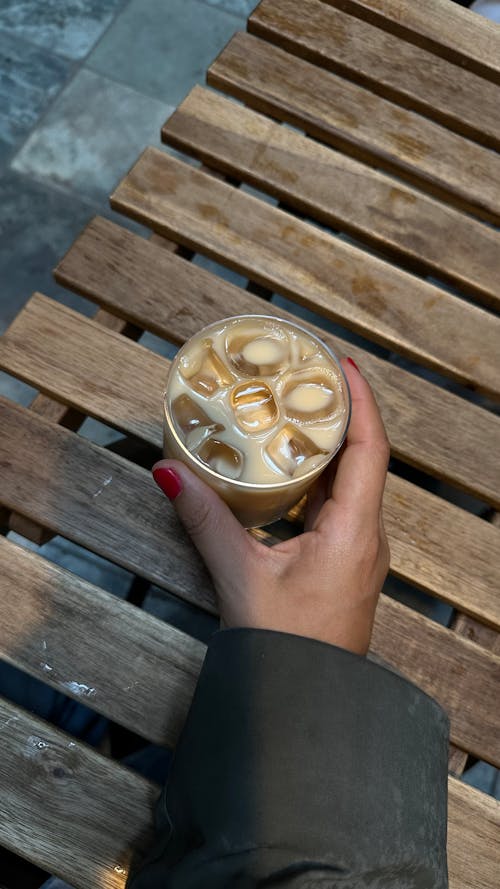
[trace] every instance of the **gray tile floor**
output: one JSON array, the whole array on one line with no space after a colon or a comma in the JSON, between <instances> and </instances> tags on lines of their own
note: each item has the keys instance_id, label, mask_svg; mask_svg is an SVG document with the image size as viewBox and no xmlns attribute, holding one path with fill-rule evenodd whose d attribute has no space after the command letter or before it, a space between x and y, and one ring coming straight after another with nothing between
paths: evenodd
<instances>
[{"instance_id":1,"label":"gray tile floor","mask_svg":"<svg viewBox=\"0 0 500 889\"><path fill-rule=\"evenodd\" d=\"M245 29L246 19L257 0L43 0L1 0L0 15L0 334L36 289L90 315L95 306L60 289L52 279L52 269L87 221L96 213L114 217L106 198L145 145L160 144L159 131L162 123L195 83L203 82L205 69L237 29ZM126 572L58 537L41 550L51 559L119 595L124 595L133 578ZM148 610L205 639L214 625L209 617L197 620L181 604L152 588L145 599ZM466 774L469 782L500 797L500 786L496 771L480 762ZM24 404L30 403L34 391L0 372L0 392ZM105 444L119 436L99 424L87 421L82 433ZM399 587L390 592L426 612L433 605ZM149 347L165 350L156 338L150 338ZM445 623L448 616L437 611L433 617ZM197 263L212 266L208 261L197 258ZM121 224L134 226L120 216Z\"/></svg>"},{"instance_id":2,"label":"gray tile floor","mask_svg":"<svg viewBox=\"0 0 500 889\"><path fill-rule=\"evenodd\" d=\"M146 145L160 145L160 127L195 83L203 82L206 68L236 30L244 28L251 2L186 0L32 0L2 0L0 14L0 334L36 289L90 316L96 310L93 304L61 289L51 277L54 266L89 219L97 213L113 217L107 197ZM125 595L133 579L130 574L58 537L40 549L44 555L118 595ZM144 607L205 639L215 627L214 620L151 588ZM0 372L0 393L27 405L36 393L30 388ZM118 434L88 419L80 433L104 444L119 438ZM150 348L172 355L174 349L148 334L143 337ZM121 224L139 228L121 216Z\"/></svg>"}]
</instances>

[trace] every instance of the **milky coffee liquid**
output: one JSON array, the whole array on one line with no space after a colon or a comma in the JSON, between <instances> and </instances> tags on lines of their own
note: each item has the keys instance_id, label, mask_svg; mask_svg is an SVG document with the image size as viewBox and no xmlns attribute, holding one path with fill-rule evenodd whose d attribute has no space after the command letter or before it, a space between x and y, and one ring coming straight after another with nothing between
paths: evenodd
<instances>
[{"instance_id":1,"label":"milky coffee liquid","mask_svg":"<svg viewBox=\"0 0 500 889\"><path fill-rule=\"evenodd\" d=\"M226 478L262 485L274 484L300 477L327 462L343 437L348 419L349 402L346 383L341 370L325 347L305 331L278 319L257 316L230 319L204 329L181 349L174 360L168 382L168 401L174 427L185 447L203 464Z\"/></svg>"}]
</instances>

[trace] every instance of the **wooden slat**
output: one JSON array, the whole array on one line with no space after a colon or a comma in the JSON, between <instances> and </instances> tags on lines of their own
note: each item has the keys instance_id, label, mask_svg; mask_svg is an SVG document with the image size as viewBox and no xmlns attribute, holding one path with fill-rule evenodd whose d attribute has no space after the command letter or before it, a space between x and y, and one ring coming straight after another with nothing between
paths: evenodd
<instances>
[{"instance_id":1,"label":"wooden slat","mask_svg":"<svg viewBox=\"0 0 500 889\"><path fill-rule=\"evenodd\" d=\"M124 889L133 851L145 849L151 842L153 823L153 807L158 795L157 787L126 768L105 758L86 745L75 740L41 720L0 698L0 724L2 755L0 759L0 782L2 789L2 804L0 808L0 844L68 882L77 889Z\"/></svg>"},{"instance_id":2,"label":"wooden slat","mask_svg":"<svg viewBox=\"0 0 500 889\"><path fill-rule=\"evenodd\" d=\"M186 715L205 652L205 646L176 629L152 617L27 550L0 538L0 557L3 573L0 579L2 598L0 633L0 653L4 659L48 684L155 743L175 745ZM408 632L413 636L413 622L407 608L385 599L375 629L373 648L394 663L401 636ZM457 665L454 656L442 659L447 674L431 687L424 669L417 672L422 640L418 639L406 665L414 681L423 682L429 693L440 695L443 680L453 681ZM442 648L443 631L427 623L427 646ZM465 656L461 661L463 669L473 669L477 685L485 688L484 681L477 680L477 662ZM466 709L475 707L475 700L463 702Z\"/></svg>"},{"instance_id":3,"label":"wooden slat","mask_svg":"<svg viewBox=\"0 0 500 889\"><path fill-rule=\"evenodd\" d=\"M184 722L206 647L190 637L26 550L0 538L0 558L3 568L0 589L2 593L2 622L0 626L0 653L4 659L77 700L82 701L107 717L135 731L154 743L174 745ZM385 599L375 629L373 647L394 663L402 635L413 632L413 622L406 607ZM416 644L417 652L409 656L410 673L426 686L429 693L439 695L443 676L430 688L425 669L418 672L421 638ZM428 646L442 648L443 630L433 634L434 626L427 622ZM444 662L448 682L453 679L456 663L452 657ZM462 657L462 667L474 670L477 683L477 664L474 658ZM465 701L465 708L474 707L474 701Z\"/></svg>"},{"instance_id":4,"label":"wooden slat","mask_svg":"<svg viewBox=\"0 0 500 889\"><path fill-rule=\"evenodd\" d=\"M143 360L144 350L122 338L104 331L91 321L47 298L36 295L24 308L0 345L0 361L10 371L29 381L36 378L39 385L99 419L128 433L150 436L148 440L154 443L161 437L161 404L168 362L154 355L154 363ZM388 479L385 501L385 520L392 551L392 571L429 592L495 626L500 627L500 604L497 593L500 583L500 557L496 556L500 539L499 531L476 517L391 474ZM106 379L106 393L103 399L99 386ZM192 286L188 295L192 302L194 294ZM134 379L134 387L129 385L130 374ZM38 334L41 329L47 331L43 337Z\"/></svg>"},{"instance_id":5,"label":"wooden slat","mask_svg":"<svg viewBox=\"0 0 500 889\"><path fill-rule=\"evenodd\" d=\"M310 308L370 338L496 398L500 396L500 319L333 236L280 210L210 177L156 149L147 149L111 197L112 206L159 229L164 226L201 251L224 260L228 264Z\"/></svg>"},{"instance_id":6,"label":"wooden slat","mask_svg":"<svg viewBox=\"0 0 500 889\"><path fill-rule=\"evenodd\" d=\"M435 54L405 41L373 25L317 0L262 0L247 22L249 31L311 62L343 76L404 107L417 111L449 128L490 148L498 149L500 145L500 87L475 74L457 66Z\"/></svg>"},{"instance_id":7,"label":"wooden slat","mask_svg":"<svg viewBox=\"0 0 500 889\"><path fill-rule=\"evenodd\" d=\"M389 473L384 498L384 521L390 537L392 573L416 585L423 590L497 628L500 561L500 534L475 516Z\"/></svg>"},{"instance_id":8,"label":"wooden slat","mask_svg":"<svg viewBox=\"0 0 500 889\"><path fill-rule=\"evenodd\" d=\"M343 10L428 50L461 66L495 82L500 84L500 32L497 25L477 14L456 4L451 5L450 0L420 0L403 4L398 0L322 0L331 5Z\"/></svg>"},{"instance_id":9,"label":"wooden slat","mask_svg":"<svg viewBox=\"0 0 500 889\"><path fill-rule=\"evenodd\" d=\"M416 627L420 622L415 611L385 596L378 606L370 650L389 664L395 665L398 660L402 660L401 672L441 703L455 724L451 731L451 740L471 753L479 748L489 747L488 761L496 765L500 757L500 716L497 705L500 676L500 657L460 637L433 621L418 615L425 623L420 625L425 631L424 645ZM459 733L454 726L464 720L467 726ZM475 675L471 682L465 681L465 674ZM403 659L398 652L405 651Z\"/></svg>"},{"instance_id":10,"label":"wooden slat","mask_svg":"<svg viewBox=\"0 0 500 889\"><path fill-rule=\"evenodd\" d=\"M1 701L2 755L0 762L3 802L0 815L0 840L3 845L71 883L77 889L124 889L132 856L151 845L152 811L157 795L156 788L134 773L104 758L91 749L6 701ZM498 802L450 777L448 783L448 849L450 889L497 889L497 836L500 819Z\"/></svg>"},{"instance_id":11,"label":"wooden slat","mask_svg":"<svg viewBox=\"0 0 500 889\"><path fill-rule=\"evenodd\" d=\"M448 772L456 777L460 777L463 773L465 769L469 755L467 752L452 744L449 745L448 768Z\"/></svg>"},{"instance_id":12,"label":"wooden slat","mask_svg":"<svg viewBox=\"0 0 500 889\"><path fill-rule=\"evenodd\" d=\"M492 798L462 783L454 778L449 778L448 790L448 864L450 889L495 889L498 885L498 839L500 827L500 803Z\"/></svg>"},{"instance_id":13,"label":"wooden slat","mask_svg":"<svg viewBox=\"0 0 500 889\"><path fill-rule=\"evenodd\" d=\"M78 429L84 421L85 417L64 405L47 397L39 392L30 405L30 409L43 416L74 430ZM9 518L9 529L42 546L51 539L51 534L45 529L23 517L13 512ZM134 326L102 309L98 309L94 317L95 321L107 328L121 333L134 339L138 339L141 334L141 330Z\"/></svg>"},{"instance_id":14,"label":"wooden slat","mask_svg":"<svg viewBox=\"0 0 500 889\"><path fill-rule=\"evenodd\" d=\"M453 622L452 629L456 632L479 645L492 651L496 654L500 656L500 634L492 628L478 622L460 613Z\"/></svg>"},{"instance_id":15,"label":"wooden slat","mask_svg":"<svg viewBox=\"0 0 500 889\"><path fill-rule=\"evenodd\" d=\"M206 647L184 633L27 550L0 537L1 588L0 655L10 663L154 743L174 746L185 719Z\"/></svg>"},{"instance_id":16,"label":"wooden slat","mask_svg":"<svg viewBox=\"0 0 500 889\"><path fill-rule=\"evenodd\" d=\"M500 396L500 318L472 305L289 214L210 177L156 149L147 149L111 197L112 206L159 229L164 226L196 249L218 258L245 274L349 328L496 398Z\"/></svg>"},{"instance_id":17,"label":"wooden slat","mask_svg":"<svg viewBox=\"0 0 500 889\"><path fill-rule=\"evenodd\" d=\"M175 517L173 509L154 483L149 472L77 435L32 414L28 411L3 399L0 407L2 435L0 439L2 459L2 484L0 488L0 502L69 539L213 613L215 609L212 588L207 572Z\"/></svg>"},{"instance_id":18,"label":"wooden slat","mask_svg":"<svg viewBox=\"0 0 500 889\"><path fill-rule=\"evenodd\" d=\"M466 615L458 613L455 617L451 625L451 629L455 632L471 640L500 656L500 633L492 628L481 623ZM449 765L449 771L457 775L461 775L465 769L468 757L468 753L452 746L450 750Z\"/></svg>"},{"instance_id":19,"label":"wooden slat","mask_svg":"<svg viewBox=\"0 0 500 889\"><path fill-rule=\"evenodd\" d=\"M28 311L21 310L0 342L0 366L13 368L19 344L23 340L23 366L18 365L19 378L35 380L39 389L50 396L124 432L135 435L160 449L163 443L161 390L165 387L169 366L169 362L141 345L129 342L119 335L104 329L79 314L38 293L30 299ZM83 335L78 342L78 359L74 351L80 330ZM51 355L49 366L44 363L49 351ZM124 364L125 348L129 364Z\"/></svg>"},{"instance_id":20,"label":"wooden slat","mask_svg":"<svg viewBox=\"0 0 500 889\"><path fill-rule=\"evenodd\" d=\"M213 92L196 86L168 120L162 131L163 141L269 193L290 206L336 228L343 229L421 272L433 274L455 284L487 305L500 309L500 234L495 230L353 159L274 122Z\"/></svg>"},{"instance_id":21,"label":"wooden slat","mask_svg":"<svg viewBox=\"0 0 500 889\"><path fill-rule=\"evenodd\" d=\"M411 111L403 109L363 88L248 34L238 33L207 71L207 80L209 84L280 120L293 124L311 135L368 163L390 171L444 200L496 224L500 222L500 157L495 153L466 139Z\"/></svg>"},{"instance_id":22,"label":"wooden slat","mask_svg":"<svg viewBox=\"0 0 500 889\"><path fill-rule=\"evenodd\" d=\"M258 313L274 314L293 320L293 316L200 269L193 267L105 220L96 219L88 227L58 267L56 275L59 282L132 318L137 318L153 332L178 342L188 338L206 324L231 314ZM369 354L318 328L301 321L303 325L320 336L339 355L351 354L367 376L376 393L395 456L465 489L496 505L500 498L500 468L497 458L500 421L492 415L435 386ZM224 240L217 243L218 256L225 262L233 256L234 240L219 226L211 235L223 235ZM168 300L161 297L167 286L168 281ZM269 262L269 274L273 274L273 263ZM168 224L162 216L162 227Z\"/></svg>"},{"instance_id":23,"label":"wooden slat","mask_svg":"<svg viewBox=\"0 0 500 889\"><path fill-rule=\"evenodd\" d=\"M207 610L215 612L212 586L194 550L182 532L170 506L145 471L66 430L34 416L24 408L0 398L0 421L3 432L0 442L0 463L4 468L0 502L56 530L64 536L128 568ZM376 653L438 698L451 717L453 742L492 764L500 763L500 715L491 698L500 670L500 658L451 632L408 608L383 596L379 605L373 645Z\"/></svg>"}]
</instances>

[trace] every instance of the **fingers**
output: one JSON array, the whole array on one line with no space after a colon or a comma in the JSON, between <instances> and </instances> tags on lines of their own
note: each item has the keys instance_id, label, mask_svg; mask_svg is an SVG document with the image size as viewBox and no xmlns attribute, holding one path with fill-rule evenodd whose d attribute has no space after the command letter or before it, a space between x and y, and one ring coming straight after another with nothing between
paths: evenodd
<instances>
[{"instance_id":1,"label":"fingers","mask_svg":"<svg viewBox=\"0 0 500 889\"><path fill-rule=\"evenodd\" d=\"M243 574L252 543L248 535L228 507L211 488L204 483L181 462L172 460L162 460L153 465L153 476L159 486L172 501L178 515L209 570L218 590L238 587L244 580Z\"/></svg>"},{"instance_id":2,"label":"fingers","mask_svg":"<svg viewBox=\"0 0 500 889\"><path fill-rule=\"evenodd\" d=\"M336 475L333 484L331 495L333 502L356 514L362 520L378 520L381 507L390 453L388 440L380 413L372 391L368 383L357 368L343 359L342 364L351 390L352 412L345 449L339 461Z\"/></svg>"}]
</instances>

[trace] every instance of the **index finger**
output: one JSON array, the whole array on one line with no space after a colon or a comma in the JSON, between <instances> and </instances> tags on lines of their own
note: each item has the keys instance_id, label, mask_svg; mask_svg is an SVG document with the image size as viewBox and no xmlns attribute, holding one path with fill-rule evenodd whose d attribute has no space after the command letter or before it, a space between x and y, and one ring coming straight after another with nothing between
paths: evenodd
<instances>
[{"instance_id":1,"label":"index finger","mask_svg":"<svg viewBox=\"0 0 500 889\"><path fill-rule=\"evenodd\" d=\"M331 493L331 500L367 519L377 519L381 508L390 451L389 444L380 412L370 386L355 365L343 360L342 365L350 387L352 402L352 414L347 436L347 444L339 462Z\"/></svg>"}]
</instances>

